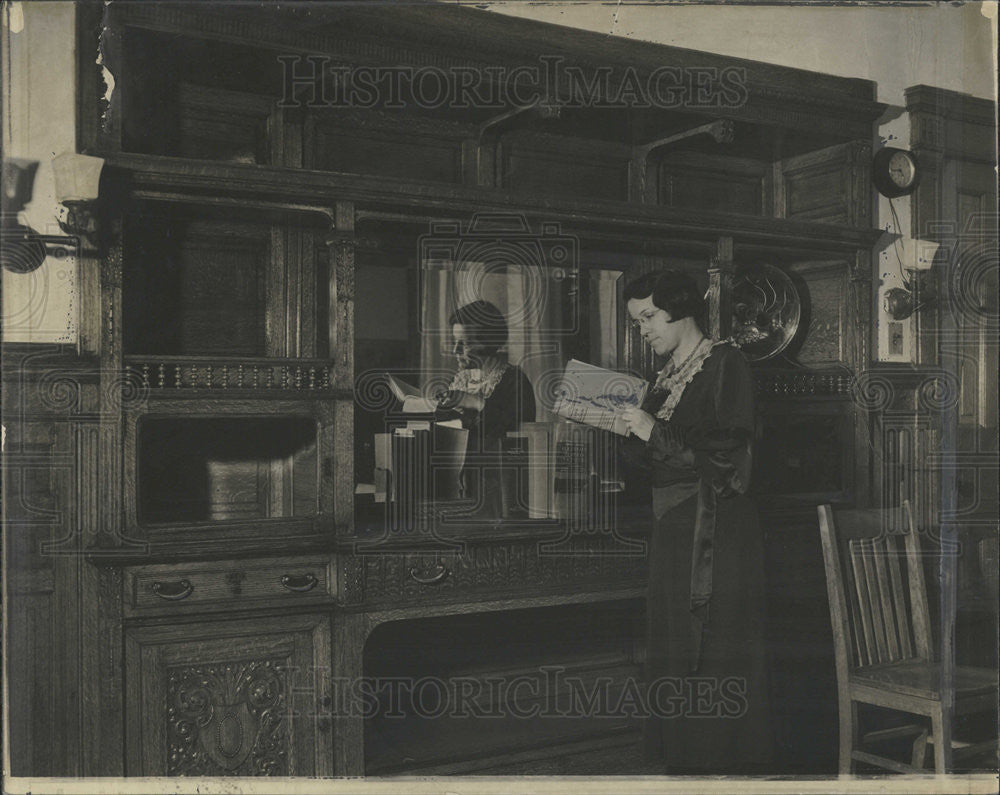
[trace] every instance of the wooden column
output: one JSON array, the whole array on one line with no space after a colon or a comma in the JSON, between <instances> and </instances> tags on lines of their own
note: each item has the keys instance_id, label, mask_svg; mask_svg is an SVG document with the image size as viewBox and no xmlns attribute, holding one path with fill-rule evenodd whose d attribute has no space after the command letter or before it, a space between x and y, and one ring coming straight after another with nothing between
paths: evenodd
<instances>
[{"instance_id":1,"label":"wooden column","mask_svg":"<svg viewBox=\"0 0 1000 795\"><path fill-rule=\"evenodd\" d=\"M333 368L332 387L339 389L353 389L353 316L355 253L356 249L354 204L350 202L337 202L334 214L334 229L326 240L330 256L329 307L329 354Z\"/></svg>"},{"instance_id":2,"label":"wooden column","mask_svg":"<svg viewBox=\"0 0 1000 795\"><path fill-rule=\"evenodd\" d=\"M719 237L716 243L716 250L710 261L708 270L709 278L707 331L712 338L725 339L732 334L732 287L734 267L733 256L733 239L729 237Z\"/></svg>"},{"instance_id":3,"label":"wooden column","mask_svg":"<svg viewBox=\"0 0 1000 795\"><path fill-rule=\"evenodd\" d=\"M339 777L348 776L363 776L365 772L364 745L364 719L358 711L359 704L351 704L357 692L357 684L363 675L363 653L366 640L371 628L369 618L364 613L342 613L334 616L333 625L333 652L332 657L333 679L332 693L334 757L334 775Z\"/></svg>"},{"instance_id":4,"label":"wooden column","mask_svg":"<svg viewBox=\"0 0 1000 795\"><path fill-rule=\"evenodd\" d=\"M870 250L863 249L856 252L853 262L849 263L849 272L847 296L847 321L845 329L846 339L845 351L848 364L857 379L871 367L871 341L875 333L872 322L874 297L872 290L872 254ZM855 421L854 432L856 501L859 506L869 506L876 479L881 476L872 453L873 440L869 429L875 427L875 417L871 416L865 421ZM855 412L867 411L860 404L856 403Z\"/></svg>"},{"instance_id":5,"label":"wooden column","mask_svg":"<svg viewBox=\"0 0 1000 795\"><path fill-rule=\"evenodd\" d=\"M331 514L338 533L350 533L353 524L354 444L353 400L343 397L351 394L354 386L354 324L355 256L357 245L355 234L355 210L353 202L338 202L334 209L334 229L327 239L329 251L329 357L331 361L331 385L338 394L337 402L321 406L321 452L322 458L321 511Z\"/></svg>"}]
</instances>

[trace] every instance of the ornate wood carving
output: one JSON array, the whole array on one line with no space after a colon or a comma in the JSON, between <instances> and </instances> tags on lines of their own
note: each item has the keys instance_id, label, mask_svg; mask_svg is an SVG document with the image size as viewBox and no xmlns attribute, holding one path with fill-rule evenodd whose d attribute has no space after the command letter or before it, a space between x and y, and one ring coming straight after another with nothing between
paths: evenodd
<instances>
[{"instance_id":1,"label":"ornate wood carving","mask_svg":"<svg viewBox=\"0 0 1000 795\"><path fill-rule=\"evenodd\" d=\"M770 397L833 396L846 397L850 395L854 379L847 371L827 372L813 372L800 370L788 371L778 371L759 369L754 371L754 384L759 395Z\"/></svg>"},{"instance_id":2,"label":"ornate wood carving","mask_svg":"<svg viewBox=\"0 0 1000 795\"><path fill-rule=\"evenodd\" d=\"M242 662L172 666L166 670L166 702L167 775L248 775L289 776L288 671L283 669L290 663L287 659L275 658Z\"/></svg>"},{"instance_id":3,"label":"ornate wood carving","mask_svg":"<svg viewBox=\"0 0 1000 795\"><path fill-rule=\"evenodd\" d=\"M290 362L272 363L262 358L216 357L156 357L128 356L126 366L126 380L149 397L179 397L192 393L201 394L203 390L235 392L242 390L255 393L275 392L288 393L336 392L332 386L332 370L327 360L313 359L294 360Z\"/></svg>"}]
</instances>

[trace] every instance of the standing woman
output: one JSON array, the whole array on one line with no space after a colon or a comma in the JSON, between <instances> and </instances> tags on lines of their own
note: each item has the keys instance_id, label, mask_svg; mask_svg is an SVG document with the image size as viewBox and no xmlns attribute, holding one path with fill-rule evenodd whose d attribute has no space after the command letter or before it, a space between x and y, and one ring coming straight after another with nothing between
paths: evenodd
<instances>
[{"instance_id":1,"label":"standing woman","mask_svg":"<svg viewBox=\"0 0 1000 795\"><path fill-rule=\"evenodd\" d=\"M754 420L752 379L748 364L734 343L707 339L699 323L706 306L693 278L675 270L644 275L624 288L630 319L656 354L668 360L641 407L624 411L636 457L648 467L652 485L653 526L650 540L647 615L647 679L653 716L646 722L645 745L648 760L664 762L669 773L740 774L766 772L771 750L765 651L763 541L755 507L746 494L750 478Z\"/></svg>"},{"instance_id":2,"label":"standing woman","mask_svg":"<svg viewBox=\"0 0 1000 795\"><path fill-rule=\"evenodd\" d=\"M459 368L446 392L438 397L437 419L460 418L469 435L463 481L467 496L477 497L480 511L497 516L501 513L499 457L502 441L508 432L517 430L521 422L534 422L535 404L533 388L525 373L518 367L509 363L503 349L508 339L508 327L504 316L496 306L484 300L478 300L457 308L449 318L452 333L453 351ZM477 493L475 475L471 463L481 472L482 491Z\"/></svg>"}]
</instances>

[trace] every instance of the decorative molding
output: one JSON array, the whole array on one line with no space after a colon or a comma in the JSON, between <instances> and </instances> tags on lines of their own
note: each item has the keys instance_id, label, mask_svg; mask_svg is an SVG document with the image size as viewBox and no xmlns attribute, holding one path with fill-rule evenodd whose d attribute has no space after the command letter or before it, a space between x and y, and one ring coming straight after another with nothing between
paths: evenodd
<instances>
[{"instance_id":1,"label":"decorative molding","mask_svg":"<svg viewBox=\"0 0 1000 795\"><path fill-rule=\"evenodd\" d=\"M189 393L250 391L248 392L328 392L332 390L333 366L328 360L308 360L274 363L260 358L127 356L125 365L126 381L149 397L176 397Z\"/></svg>"},{"instance_id":2,"label":"decorative molding","mask_svg":"<svg viewBox=\"0 0 1000 795\"><path fill-rule=\"evenodd\" d=\"M756 370L753 374L755 387L758 394L770 397L831 396L846 397L850 395L854 378L851 374L843 370L836 372L780 371Z\"/></svg>"},{"instance_id":3,"label":"decorative molding","mask_svg":"<svg viewBox=\"0 0 1000 795\"><path fill-rule=\"evenodd\" d=\"M990 126L996 126L996 105L992 101L945 89L919 84L905 89L906 108L909 113L925 113L944 118L975 124Z\"/></svg>"}]
</instances>

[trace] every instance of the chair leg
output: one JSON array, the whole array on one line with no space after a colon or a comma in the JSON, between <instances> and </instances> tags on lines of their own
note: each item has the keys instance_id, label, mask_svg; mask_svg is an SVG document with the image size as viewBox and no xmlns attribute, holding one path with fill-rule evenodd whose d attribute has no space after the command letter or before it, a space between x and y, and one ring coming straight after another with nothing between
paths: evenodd
<instances>
[{"instance_id":1,"label":"chair leg","mask_svg":"<svg viewBox=\"0 0 1000 795\"><path fill-rule=\"evenodd\" d=\"M928 737L928 732L925 730L914 740L911 763L913 767L922 769L925 765L926 759L926 749Z\"/></svg>"},{"instance_id":2,"label":"chair leg","mask_svg":"<svg viewBox=\"0 0 1000 795\"><path fill-rule=\"evenodd\" d=\"M840 704L839 715L840 727L839 774L851 774L853 770L853 752L856 746L858 729L858 707L855 701L848 699L843 699Z\"/></svg>"},{"instance_id":3,"label":"chair leg","mask_svg":"<svg viewBox=\"0 0 1000 795\"><path fill-rule=\"evenodd\" d=\"M952 767L951 725L950 713L939 706L934 712L931 717L934 746L935 770L936 774L946 774Z\"/></svg>"}]
</instances>

